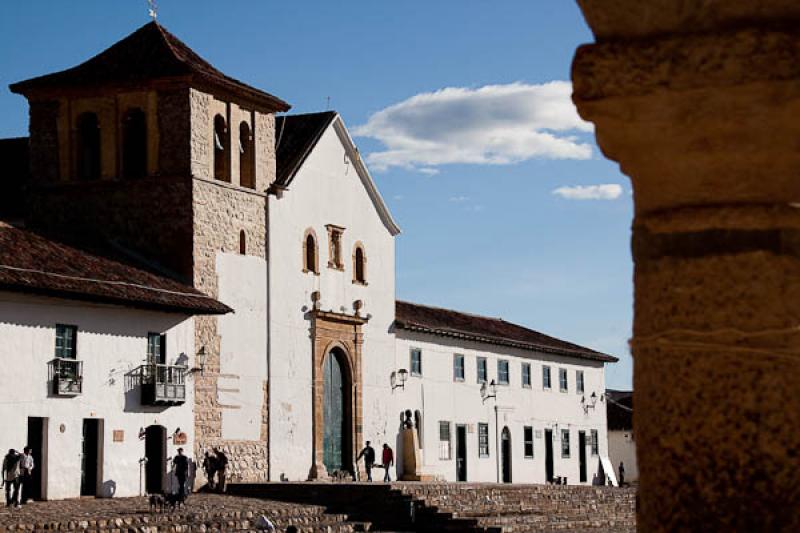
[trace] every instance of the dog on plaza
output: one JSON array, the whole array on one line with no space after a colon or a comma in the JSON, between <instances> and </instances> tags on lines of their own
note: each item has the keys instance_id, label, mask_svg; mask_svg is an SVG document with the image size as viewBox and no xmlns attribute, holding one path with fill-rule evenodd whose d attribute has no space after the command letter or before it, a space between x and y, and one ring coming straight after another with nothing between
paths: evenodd
<instances>
[{"instance_id":1,"label":"dog on plaza","mask_svg":"<svg viewBox=\"0 0 800 533\"><path fill-rule=\"evenodd\" d=\"M151 512L163 512L166 510L174 511L179 508L186 506L186 495L181 493L169 493L163 494L155 493L149 495L149 508Z\"/></svg>"}]
</instances>

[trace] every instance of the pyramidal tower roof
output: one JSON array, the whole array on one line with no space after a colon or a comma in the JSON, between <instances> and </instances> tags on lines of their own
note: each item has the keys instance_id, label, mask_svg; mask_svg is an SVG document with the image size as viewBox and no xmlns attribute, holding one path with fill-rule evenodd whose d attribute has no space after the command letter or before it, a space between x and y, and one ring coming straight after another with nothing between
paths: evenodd
<instances>
[{"instance_id":1,"label":"pyramidal tower roof","mask_svg":"<svg viewBox=\"0 0 800 533\"><path fill-rule=\"evenodd\" d=\"M215 68L157 22L153 21L145 25L99 54L79 65L62 71L37 77L10 85L11 91L28 96L55 90L76 89L109 86L134 87L158 80L185 84L200 88L204 87L230 94L272 111L286 112L290 107L289 103L228 76Z\"/></svg>"}]
</instances>

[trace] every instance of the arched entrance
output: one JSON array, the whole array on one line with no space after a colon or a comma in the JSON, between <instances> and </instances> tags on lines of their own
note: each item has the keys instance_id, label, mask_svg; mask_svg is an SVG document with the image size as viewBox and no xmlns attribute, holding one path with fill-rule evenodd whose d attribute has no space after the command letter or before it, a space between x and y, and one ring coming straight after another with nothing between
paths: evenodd
<instances>
[{"instance_id":1,"label":"arched entrance","mask_svg":"<svg viewBox=\"0 0 800 533\"><path fill-rule=\"evenodd\" d=\"M512 449L511 444L511 436L510 431L507 426L503 428L501 435L501 451L502 473L502 483L511 483L512 479L512 472L511 453Z\"/></svg>"},{"instance_id":2,"label":"arched entrance","mask_svg":"<svg viewBox=\"0 0 800 533\"><path fill-rule=\"evenodd\" d=\"M327 354L322 364L323 382L323 463L329 475L337 471L352 471L352 443L351 384L346 356L341 348L335 347Z\"/></svg>"}]
</instances>

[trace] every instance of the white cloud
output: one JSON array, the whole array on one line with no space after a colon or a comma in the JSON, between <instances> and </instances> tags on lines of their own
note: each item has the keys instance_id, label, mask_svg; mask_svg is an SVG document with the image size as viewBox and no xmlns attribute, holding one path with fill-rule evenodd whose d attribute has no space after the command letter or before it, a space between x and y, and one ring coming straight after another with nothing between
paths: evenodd
<instances>
[{"instance_id":1,"label":"white cloud","mask_svg":"<svg viewBox=\"0 0 800 533\"><path fill-rule=\"evenodd\" d=\"M402 201L404 199L404 195L395 195L394 194L393 199L397 201Z\"/></svg>"},{"instance_id":2,"label":"white cloud","mask_svg":"<svg viewBox=\"0 0 800 533\"><path fill-rule=\"evenodd\" d=\"M462 203L468 201L470 198L467 196L453 196L449 198L450 203L451 202L458 203Z\"/></svg>"},{"instance_id":3,"label":"white cloud","mask_svg":"<svg viewBox=\"0 0 800 533\"><path fill-rule=\"evenodd\" d=\"M367 162L378 171L394 167L414 169L429 173L437 166L447 164L511 164L535 158L558 159L589 159L592 155L591 145L578 139L576 133L592 131L592 125L580 119L570 98L571 84L565 81L554 81L542 84L515 83L503 85L490 85L478 88L449 87L433 92L419 94L372 114L366 124L354 128L355 135L377 139L385 146L386 150L370 153Z\"/></svg>"},{"instance_id":4,"label":"white cloud","mask_svg":"<svg viewBox=\"0 0 800 533\"><path fill-rule=\"evenodd\" d=\"M575 186L562 186L552 191L553 194L569 200L613 200L619 198L623 191L622 187L617 184L601 184L603 185Z\"/></svg>"},{"instance_id":5,"label":"white cloud","mask_svg":"<svg viewBox=\"0 0 800 533\"><path fill-rule=\"evenodd\" d=\"M418 169L419 172L430 176L434 175L439 174L440 171L438 169L429 167L423 167Z\"/></svg>"}]
</instances>

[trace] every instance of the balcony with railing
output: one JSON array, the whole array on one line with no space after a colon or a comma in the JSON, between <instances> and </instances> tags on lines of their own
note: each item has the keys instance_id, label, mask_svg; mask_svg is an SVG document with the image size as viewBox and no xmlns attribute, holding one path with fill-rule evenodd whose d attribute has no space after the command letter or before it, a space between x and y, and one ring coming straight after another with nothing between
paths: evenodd
<instances>
[{"instance_id":1,"label":"balcony with railing","mask_svg":"<svg viewBox=\"0 0 800 533\"><path fill-rule=\"evenodd\" d=\"M189 368L181 365L145 364L137 368L134 372L136 380L141 387L141 405L178 405L185 402L186 396L185 378Z\"/></svg>"},{"instance_id":2,"label":"balcony with railing","mask_svg":"<svg viewBox=\"0 0 800 533\"><path fill-rule=\"evenodd\" d=\"M51 384L51 394L59 396L75 396L82 394L82 383L83 379L82 366L83 362L75 359L55 358L48 363L49 371L49 380Z\"/></svg>"}]
</instances>

